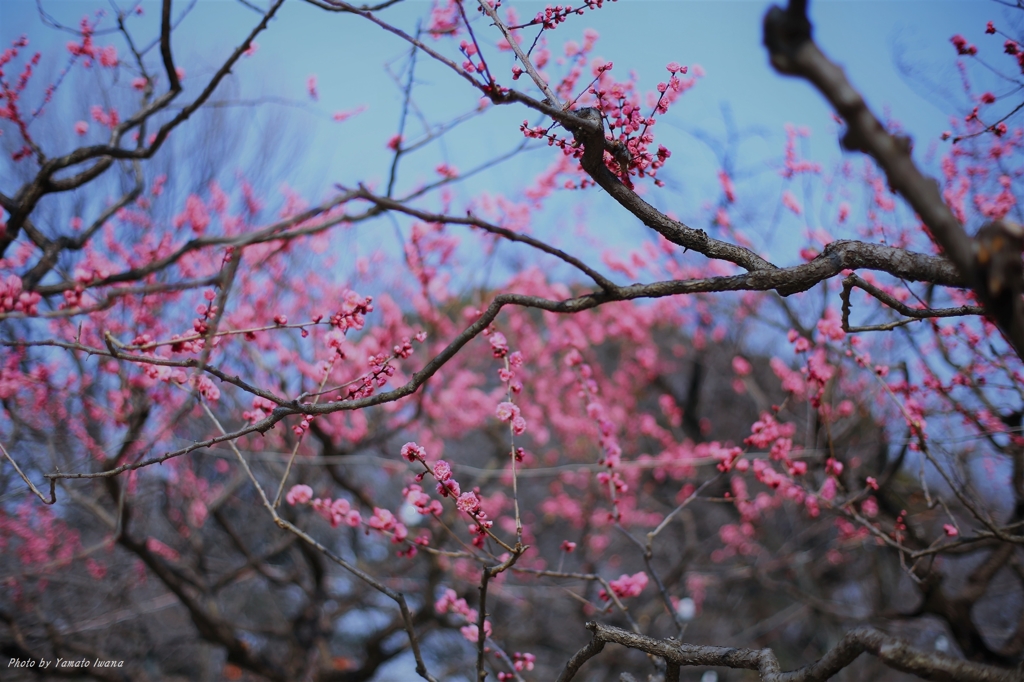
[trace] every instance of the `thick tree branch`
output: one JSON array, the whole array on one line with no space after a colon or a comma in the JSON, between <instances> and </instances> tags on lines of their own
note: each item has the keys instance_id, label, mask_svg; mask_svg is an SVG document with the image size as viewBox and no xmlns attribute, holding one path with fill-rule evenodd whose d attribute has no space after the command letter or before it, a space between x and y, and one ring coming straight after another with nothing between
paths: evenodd
<instances>
[{"instance_id":1,"label":"thick tree branch","mask_svg":"<svg viewBox=\"0 0 1024 682\"><path fill-rule=\"evenodd\" d=\"M926 652L873 628L863 627L851 630L828 652L816 662L791 672L782 672L774 653L769 649L754 650L679 643L673 640L660 640L589 621L586 626L593 634L592 641L572 658L557 682L570 682L585 661L599 653L606 643L615 643L662 658L668 663L680 666L714 666L758 671L763 682L824 682L848 666L862 653L871 653L890 668L929 680L956 682L1020 682L1024 677L1018 672L960 660L935 652Z\"/></svg>"},{"instance_id":2,"label":"thick tree branch","mask_svg":"<svg viewBox=\"0 0 1024 682\"><path fill-rule=\"evenodd\" d=\"M919 216L935 241L954 265L962 281L976 293L990 316L996 321L1019 357L1024 358L1024 308L1020 296L1019 282L1013 282L1014 299L1007 305L1001 304L999 291L992 290L978 257L982 234L976 242L971 238L943 200L937 181L926 176L918 169L911 156L912 143L908 137L890 134L868 107L863 98L847 79L843 70L824 55L812 39L812 27L806 15L806 0L792 0L785 10L777 6L770 9L764 20L764 41L774 68L783 74L801 77L813 84L832 105L849 126L842 142L847 149L861 151L871 156L884 171L890 186L904 198ZM1021 252L1018 248L1014 256L1019 270ZM1003 248L1012 249L1014 244L1007 244Z\"/></svg>"},{"instance_id":3,"label":"thick tree branch","mask_svg":"<svg viewBox=\"0 0 1024 682\"><path fill-rule=\"evenodd\" d=\"M607 169L604 159L607 143L600 113L592 108L577 111L576 121L563 122L574 134L578 143L583 146L584 152L581 161L582 168L617 202L645 224L673 243L698 252L710 258L731 262L751 272L776 269L773 265L748 249L709 237L704 231L695 229L668 217L646 202Z\"/></svg>"}]
</instances>

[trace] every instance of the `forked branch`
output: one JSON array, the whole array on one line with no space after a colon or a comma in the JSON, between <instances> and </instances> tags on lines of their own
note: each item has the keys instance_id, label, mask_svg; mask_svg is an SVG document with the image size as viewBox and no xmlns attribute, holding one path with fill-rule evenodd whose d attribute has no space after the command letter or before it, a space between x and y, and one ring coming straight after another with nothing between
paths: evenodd
<instances>
[{"instance_id":1,"label":"forked branch","mask_svg":"<svg viewBox=\"0 0 1024 682\"><path fill-rule=\"evenodd\" d=\"M756 670L763 682L823 682L847 667L862 653L872 654L889 667L928 680L966 682L1019 682L1024 679L1023 673L953 658L940 653L923 651L874 628L862 627L851 630L829 651L816 662L790 672L782 672L774 652L767 648L758 650L688 644L652 638L615 627L589 622L585 625L593 634L592 640L569 661L557 682L570 682L586 661L600 653L607 643L617 644L661 658L670 666L709 666Z\"/></svg>"}]
</instances>

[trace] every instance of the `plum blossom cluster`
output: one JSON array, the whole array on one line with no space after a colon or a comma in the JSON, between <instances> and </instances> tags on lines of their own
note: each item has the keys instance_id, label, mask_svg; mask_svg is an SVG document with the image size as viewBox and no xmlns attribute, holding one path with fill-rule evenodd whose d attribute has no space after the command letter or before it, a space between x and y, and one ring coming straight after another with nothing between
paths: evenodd
<instances>
[{"instance_id":1,"label":"plum blossom cluster","mask_svg":"<svg viewBox=\"0 0 1024 682\"><path fill-rule=\"evenodd\" d=\"M34 69L40 63L41 53L36 52L26 64L16 84L10 85L4 75L3 67L17 55L19 49L28 46L28 39L23 36L15 40L11 46L0 55L0 100L7 100L0 110L0 119L8 119L15 123L25 144L12 153L13 161L20 161L32 153L35 144L29 134L28 126L32 119L41 114L72 66L79 61L88 69L96 59L104 68L116 68L120 63L115 46L98 47L93 40L96 28L87 15L80 21L78 33L80 41L69 41L66 47L72 57L71 61L45 90L40 104L27 119L18 108L18 102L30 79ZM98 109L107 125L116 126L118 122L116 111L111 116L98 107L93 107L94 111ZM84 134L87 124L80 121L76 128L79 135Z\"/></svg>"},{"instance_id":2,"label":"plum blossom cluster","mask_svg":"<svg viewBox=\"0 0 1024 682\"><path fill-rule=\"evenodd\" d=\"M583 360L582 354L575 348L570 350L565 359L565 364L575 371L580 395L586 399L586 412L589 418L597 424L602 455L599 461L610 469L616 469L621 463L622 450L616 435L616 425L607 415L603 404L598 401L596 396L598 389L597 384L593 379L593 368Z\"/></svg>"},{"instance_id":3,"label":"plum blossom cluster","mask_svg":"<svg viewBox=\"0 0 1024 682\"><path fill-rule=\"evenodd\" d=\"M744 522L739 524L724 524L719 528L718 535L723 546L712 551L710 559L715 563L719 563L733 556L752 556L757 554L759 547L753 540L756 530L753 524L749 522ZM741 480L742 479L734 479L734 483Z\"/></svg>"},{"instance_id":4,"label":"plum blossom cluster","mask_svg":"<svg viewBox=\"0 0 1024 682\"><path fill-rule=\"evenodd\" d=\"M370 354L367 360L370 371L353 381L345 394L345 399L356 399L371 396L377 388L382 388L397 371L390 361L394 359L408 359L412 354L414 349L410 338L404 337L400 343L393 346L391 353ZM338 337L328 338L328 346L334 348L339 359L344 359L345 355ZM415 341L423 342L426 338L426 333L421 331L414 336Z\"/></svg>"},{"instance_id":5,"label":"plum blossom cluster","mask_svg":"<svg viewBox=\"0 0 1024 682\"><path fill-rule=\"evenodd\" d=\"M546 187L533 190L530 194L538 198L554 188L557 175L564 173L575 173L579 177L578 181L571 178L564 181L563 188L568 189L583 189L596 185L591 178L584 176L579 168L574 168L566 162L564 158L560 158L553 171L541 176L540 180ZM582 158L583 150L572 143L572 141L550 132L548 128L541 126L530 127L528 121L524 120L520 126L520 130L526 138L547 140L548 146L558 147L566 157L577 159Z\"/></svg>"},{"instance_id":6,"label":"plum blossom cluster","mask_svg":"<svg viewBox=\"0 0 1024 682\"><path fill-rule=\"evenodd\" d=\"M199 392L201 396L209 402L215 402L219 399L221 394L219 389L206 374L197 376L192 382Z\"/></svg>"},{"instance_id":7,"label":"plum blossom cluster","mask_svg":"<svg viewBox=\"0 0 1024 682\"><path fill-rule=\"evenodd\" d=\"M286 495L286 500L289 505L303 505L311 503L312 508L330 523L333 527L337 527L343 523L351 527L359 527L362 523L362 518L358 510L353 509L350 502L342 497L333 501L329 498L313 498L313 492L311 486L300 484L292 487Z\"/></svg>"},{"instance_id":8,"label":"plum blossom cluster","mask_svg":"<svg viewBox=\"0 0 1024 682\"><path fill-rule=\"evenodd\" d=\"M149 379L162 382L180 385L185 384L188 380L188 375L183 370L179 368L156 364L144 363L142 367L144 373ZM156 359L163 359L159 355L153 354L143 354L144 357Z\"/></svg>"},{"instance_id":9,"label":"plum blossom cluster","mask_svg":"<svg viewBox=\"0 0 1024 682\"><path fill-rule=\"evenodd\" d=\"M756 421L751 427L751 435L744 439L744 443L756 448L769 450L770 459L781 462L786 468L791 476L797 476L805 474L807 469L806 462L793 460L789 458L793 448L792 438L797 426L793 423L781 424L771 413L763 413L760 420ZM740 460L737 469L741 471L746 471L746 460Z\"/></svg>"},{"instance_id":10,"label":"plum blossom cluster","mask_svg":"<svg viewBox=\"0 0 1024 682\"><path fill-rule=\"evenodd\" d=\"M596 402L590 402L587 406L587 413L590 418L597 422L600 433L600 439L603 455L599 462L610 469L610 471L602 471L597 474L598 481L612 492L612 502L615 509L613 518L618 519L620 514L620 500L618 496L628 491L629 487L618 469L621 463L621 450L614 432L615 424L605 417L603 404Z\"/></svg>"},{"instance_id":11,"label":"plum blossom cluster","mask_svg":"<svg viewBox=\"0 0 1024 682\"><path fill-rule=\"evenodd\" d=\"M810 493L793 479L807 474L807 462L790 457L794 449L792 438L795 432L795 423L781 424L772 413L763 413L760 419L751 426L751 434L743 441L748 446L769 451L769 459L743 457L739 448L719 448L715 456L720 471L752 472L756 480L774 492L774 496L762 492L752 499L742 478L731 478L731 492L725 495L732 499L745 524L749 524L762 516L766 510L776 506L785 498L804 506L809 516L816 517L820 514L819 497L831 501L836 495L836 478L842 470L842 464L834 460L827 470L827 478L818 494ZM753 526L741 525L736 535L719 535L727 547L717 560L736 554L747 555L754 550L748 539L753 535ZM778 472L771 462L778 462L786 473Z\"/></svg>"},{"instance_id":12,"label":"plum blossom cluster","mask_svg":"<svg viewBox=\"0 0 1024 682\"><path fill-rule=\"evenodd\" d=\"M439 460L431 466L426 460L427 453L425 448L414 442L409 442L402 447L401 456L411 463L419 462L425 470L416 475L417 483L421 482L428 474L436 480L436 491L443 498L452 498L458 510L468 515L472 520L468 527L474 547L483 547L493 523L483 509L478 490L462 492L460 485L453 475L451 465L444 460ZM438 515L442 510L440 502L429 497L420 486L415 484L404 488L403 494L408 502L422 515Z\"/></svg>"},{"instance_id":13,"label":"plum blossom cluster","mask_svg":"<svg viewBox=\"0 0 1024 682\"><path fill-rule=\"evenodd\" d=\"M102 106L95 105L90 108L90 115L99 124L107 128L114 129L120 124L120 115L117 109L113 107L105 110Z\"/></svg>"},{"instance_id":14,"label":"plum blossom cluster","mask_svg":"<svg viewBox=\"0 0 1024 682\"><path fill-rule=\"evenodd\" d=\"M466 58L462 65L463 69L469 73L477 73L475 72L485 73L487 68L482 56L480 55L477 47L474 43L463 40L459 46L461 52ZM480 61L474 63L474 56Z\"/></svg>"},{"instance_id":15,"label":"plum blossom cluster","mask_svg":"<svg viewBox=\"0 0 1024 682\"><path fill-rule=\"evenodd\" d=\"M834 310L829 309L822 320L818 322L819 338L819 345L812 347L812 342L794 330L789 331L788 338L797 353L802 354L807 353L806 360L798 372L790 369L779 358L773 358L770 363L773 370L783 383L783 388L800 399L808 399L813 407L823 411L823 416L830 416L831 410L823 401L827 386L837 372L837 367L830 362L825 344L829 341L837 341L846 338L837 315ZM839 416L846 416L852 412L852 404L845 400L839 407Z\"/></svg>"},{"instance_id":16,"label":"plum blossom cluster","mask_svg":"<svg viewBox=\"0 0 1024 682\"><path fill-rule=\"evenodd\" d=\"M950 41L956 49L958 54L962 56L973 56L977 54L977 47L969 42L962 34L957 34L951 37Z\"/></svg>"},{"instance_id":17,"label":"plum blossom cluster","mask_svg":"<svg viewBox=\"0 0 1024 682\"><path fill-rule=\"evenodd\" d=\"M690 69L675 62L666 65L670 75L669 81L658 84L656 98L652 92L647 104L651 111L650 116L642 113L641 98L636 86L635 76L624 82L618 82L610 74L613 63L596 61L591 69L596 81L586 89L585 96L579 99L581 104L594 106L608 124L609 139L616 150L616 154L606 151L604 160L607 167L627 185L632 186L631 176L652 177L657 186L662 186L663 182L655 177L672 153L661 144L653 154L650 149L654 142L654 135L651 129L656 124L656 116L665 114L682 93L693 87L703 71L695 66L693 77L686 79L680 78L680 74L686 74ZM548 139L549 145L559 147L565 155L578 159L582 157L582 149L571 141L552 134L542 127L531 127L525 120L519 128L527 138ZM584 176L577 185L574 181L566 181L566 188L581 188L591 185L592 181Z\"/></svg>"},{"instance_id":18,"label":"plum blossom cluster","mask_svg":"<svg viewBox=\"0 0 1024 682\"><path fill-rule=\"evenodd\" d=\"M1004 38L1003 52L1014 59L1016 68L1020 73L1024 73L1024 51L1016 38L1005 33L996 28L994 22L989 21L986 26L985 33L991 35L999 34ZM982 121L980 116L981 106L976 106L965 116L964 121L968 124L974 123L978 128L977 132L991 132L997 137L1003 137L1009 132L1009 128L1004 121L1013 113L1005 115L993 124L987 124ZM959 56L974 57L978 55L978 47L971 43L962 34L955 34L949 39ZM985 92L976 98L983 105L991 105L997 102L998 97L990 92ZM942 134L942 139L949 139L953 134L948 131ZM958 136L953 139L954 144L963 138Z\"/></svg>"},{"instance_id":19,"label":"plum blossom cluster","mask_svg":"<svg viewBox=\"0 0 1024 682\"><path fill-rule=\"evenodd\" d=\"M300 422L292 427L292 431L297 437L301 437L309 428L315 417L315 415L304 415Z\"/></svg>"},{"instance_id":20,"label":"plum blossom cluster","mask_svg":"<svg viewBox=\"0 0 1024 682\"><path fill-rule=\"evenodd\" d=\"M584 0L581 4L574 7L569 5L548 5L543 12L538 12L534 19L526 23L510 28L524 28L537 25L541 25L546 30L552 30L565 21L574 14L582 17L586 10L592 10L601 8L606 0ZM608 0L612 3L617 0Z\"/></svg>"},{"instance_id":21,"label":"plum blossom cluster","mask_svg":"<svg viewBox=\"0 0 1024 682\"><path fill-rule=\"evenodd\" d=\"M83 65L87 68L91 66L94 59L98 60L102 66L110 68L117 66L118 62L116 46L108 46L99 49L94 43L93 38L96 27L90 22L88 17L84 17L80 22L79 29L80 42L69 41L66 46L69 53L76 58L83 58Z\"/></svg>"},{"instance_id":22,"label":"plum blossom cluster","mask_svg":"<svg viewBox=\"0 0 1024 682\"><path fill-rule=\"evenodd\" d=\"M445 35L453 36L457 34L461 23L460 6L461 0L433 0L433 5L427 27L427 31L435 40Z\"/></svg>"},{"instance_id":23,"label":"plum blossom cluster","mask_svg":"<svg viewBox=\"0 0 1024 682\"><path fill-rule=\"evenodd\" d=\"M363 525L390 537L393 544L403 543L408 537L408 528L400 522L392 512L384 508L374 507L372 516L364 520L359 511L353 508L348 499L340 498L333 501L329 498L313 498L313 491L309 485L300 484L292 487L286 495L286 500L291 506L308 504L334 528L343 524L355 528Z\"/></svg>"},{"instance_id":24,"label":"plum blossom cluster","mask_svg":"<svg viewBox=\"0 0 1024 682\"><path fill-rule=\"evenodd\" d=\"M767 460L756 459L749 466L744 459L735 467L739 471L753 470L755 478L776 493L777 499L789 499L805 506L808 514L813 518L820 513L820 499L829 502L835 499L839 488L839 476L843 473L844 463L829 457L825 464L825 478L816 494L809 493L793 479L807 474L807 465L805 461L792 459L793 443L792 437L796 430L796 424L780 424L773 415L765 413L752 427L752 433L742 441L759 449L769 449L769 458L785 468L786 474L778 473ZM750 502L744 485L738 485L741 479L734 479L733 497L737 508L744 519L755 520L764 509L774 505L759 496L755 505Z\"/></svg>"},{"instance_id":25,"label":"plum blossom cluster","mask_svg":"<svg viewBox=\"0 0 1024 682\"><path fill-rule=\"evenodd\" d=\"M499 359L504 358L508 355L509 349L506 337L501 332L491 332L490 337L490 344L492 349L492 353L494 357Z\"/></svg>"},{"instance_id":26,"label":"plum blossom cluster","mask_svg":"<svg viewBox=\"0 0 1024 682\"><path fill-rule=\"evenodd\" d=\"M694 453L704 457L709 457L717 462L716 467L719 471L725 472L730 471L734 468L740 471L746 471L749 465L748 461L742 458L743 452L741 448L737 447L728 447L716 441L704 444L700 444L694 449Z\"/></svg>"},{"instance_id":27,"label":"plum blossom cluster","mask_svg":"<svg viewBox=\"0 0 1024 682\"><path fill-rule=\"evenodd\" d=\"M608 69L599 75L598 82L589 89L589 93L594 96L597 107L608 122L609 131L613 138L628 151L627 169L629 174L635 173L640 177L649 176L653 178L671 155L670 151L660 144L653 155L649 150L655 139L651 129L656 123L656 116L665 115L682 94L694 86L702 71L696 68L692 77L685 80L679 77L688 73L688 68L672 61L666 67L670 74L669 81L657 84L657 101L647 103L652 112L646 116L641 112L640 99L634 78L626 82L617 82L613 80ZM622 159L615 159L618 168L610 166L610 170L621 172ZM662 182L655 178L655 184L662 187Z\"/></svg>"},{"instance_id":28,"label":"plum blossom cluster","mask_svg":"<svg viewBox=\"0 0 1024 682\"><path fill-rule=\"evenodd\" d=\"M34 292L22 291L22 279L16 275L12 274L0 280L0 313L14 312L23 313L28 316L35 316L38 312L38 304L42 298L40 294Z\"/></svg>"},{"instance_id":29,"label":"plum blossom cluster","mask_svg":"<svg viewBox=\"0 0 1024 682\"><path fill-rule=\"evenodd\" d=\"M623 494L629 491L629 487L620 470L622 450L616 434L616 424L608 415L605 407L598 399L598 386L593 377L593 368L583 360L582 355L577 348L571 348L564 360L565 365L574 372L579 395L585 402L586 415L590 421L596 424L598 431L598 440L601 450L601 455L597 461L609 470L599 472L596 477L603 489L608 491L613 510L608 515L608 521L618 521L622 519Z\"/></svg>"},{"instance_id":30,"label":"plum blossom cluster","mask_svg":"<svg viewBox=\"0 0 1024 682\"><path fill-rule=\"evenodd\" d=\"M392 543L397 544L403 542L408 536L408 531L405 525L399 522L393 513L389 510L382 508L374 507L374 512L367 523L368 526L383 533L389 533L392 537Z\"/></svg>"},{"instance_id":31,"label":"plum blossom cluster","mask_svg":"<svg viewBox=\"0 0 1024 682\"><path fill-rule=\"evenodd\" d=\"M0 54L0 100L4 101L0 109L0 118L12 121L17 126L25 144L11 154L14 161L19 161L32 153L33 142L28 130L28 125L19 108L18 102L32 75L33 69L39 62L41 54L37 52L26 64L16 83L12 86L7 79L5 71L7 64L17 56L20 49L28 46L28 40L25 35L13 41L12 46Z\"/></svg>"},{"instance_id":32,"label":"plum blossom cluster","mask_svg":"<svg viewBox=\"0 0 1024 682\"><path fill-rule=\"evenodd\" d=\"M371 396L376 388L382 388L397 369L389 363L393 356L371 354L367 361L370 367L370 371L362 377L361 382L357 381L356 385L349 388L346 395L346 399L355 399Z\"/></svg>"},{"instance_id":33,"label":"plum blossom cluster","mask_svg":"<svg viewBox=\"0 0 1024 682\"><path fill-rule=\"evenodd\" d=\"M648 583L649 579L645 572L641 571L632 575L624 574L617 579L609 581L609 586L616 597L621 599L626 598L636 597L640 595ZM610 601L610 597L604 589L600 589L598 597L604 601Z\"/></svg>"},{"instance_id":34,"label":"plum blossom cluster","mask_svg":"<svg viewBox=\"0 0 1024 682\"><path fill-rule=\"evenodd\" d=\"M373 298L369 296L363 297L354 291L349 290L344 293L342 306L336 313L329 318L330 325L344 332L350 329L361 330L365 324L365 316L373 311Z\"/></svg>"},{"instance_id":35,"label":"plum blossom cluster","mask_svg":"<svg viewBox=\"0 0 1024 682\"><path fill-rule=\"evenodd\" d=\"M533 654L529 653L515 652L512 657L513 667L516 672L529 671L534 669L536 658ZM518 677L515 673L499 671L497 675L498 682L510 682Z\"/></svg>"},{"instance_id":36,"label":"plum blossom cluster","mask_svg":"<svg viewBox=\"0 0 1024 682\"><path fill-rule=\"evenodd\" d=\"M1015 57L1019 68L1024 72L1024 50L1022 50L1019 43L1011 39L1007 39L1004 44L1004 52L1009 55Z\"/></svg>"},{"instance_id":37,"label":"plum blossom cluster","mask_svg":"<svg viewBox=\"0 0 1024 682\"><path fill-rule=\"evenodd\" d=\"M422 223L418 222L413 224L409 241L404 247L405 255L412 273L419 282L424 292L424 298L433 285L435 292L438 288L435 283L438 278L439 267L450 264L459 243L459 238L446 233L446 225L442 223ZM441 164L436 169L439 174L450 179L458 176L458 170L446 164Z\"/></svg>"},{"instance_id":38,"label":"plum blossom cluster","mask_svg":"<svg viewBox=\"0 0 1024 682\"><path fill-rule=\"evenodd\" d=\"M39 566L44 574L71 563L75 553L81 549L81 543L78 532L68 526L47 508L41 511L33 508L32 503L27 500L9 514L0 514L0 530L4 539L4 551L16 552L24 564Z\"/></svg>"},{"instance_id":39,"label":"plum blossom cluster","mask_svg":"<svg viewBox=\"0 0 1024 682\"><path fill-rule=\"evenodd\" d=\"M1011 178L1006 175L1000 175L998 179L999 191L992 195L978 191L974 197L975 206L983 216L992 220L998 220L1007 215L1017 204L1016 196L1013 191Z\"/></svg>"},{"instance_id":40,"label":"plum blossom cluster","mask_svg":"<svg viewBox=\"0 0 1024 682\"><path fill-rule=\"evenodd\" d=\"M520 407L512 401L512 395L522 392L522 384L516 377L516 370L523 365L523 356L521 352L517 351L510 354L506 337L500 332L490 330L489 337L493 358L504 360L504 366L498 370L499 378L506 387L508 400L499 403L495 411L495 415L501 422L509 422L513 435L520 435L525 432L527 425L525 418L521 414Z\"/></svg>"},{"instance_id":41,"label":"plum blossom cluster","mask_svg":"<svg viewBox=\"0 0 1024 682\"><path fill-rule=\"evenodd\" d=\"M205 294L206 304L197 305L196 311L199 317L193 320L193 332L201 337L209 331L211 321L215 319L219 308L212 303L215 297L214 292L207 290ZM204 342L202 338L172 335L171 352L201 352L204 346Z\"/></svg>"},{"instance_id":42,"label":"plum blossom cluster","mask_svg":"<svg viewBox=\"0 0 1024 682\"><path fill-rule=\"evenodd\" d=\"M583 31L583 44L577 44L573 39L566 42L563 49L566 57L569 61L565 72L561 79L554 85L553 90L560 99L576 102L579 98L573 94L577 92L579 80L585 72L589 58L599 37L599 33L595 30L588 28ZM596 71L592 70L595 78L591 83L595 82L598 75L612 68L612 61L601 64L595 63ZM536 61L540 61L544 54L536 51L533 53ZM518 67L513 67L513 79L517 77Z\"/></svg>"},{"instance_id":43,"label":"plum blossom cluster","mask_svg":"<svg viewBox=\"0 0 1024 682\"><path fill-rule=\"evenodd\" d=\"M810 130L805 126L795 126L787 123L785 127L786 140L783 165L779 172L783 178L789 179L802 174L817 174L821 172L821 164L801 158L796 149L798 138L809 138Z\"/></svg>"},{"instance_id":44,"label":"plum blossom cluster","mask_svg":"<svg viewBox=\"0 0 1024 682\"><path fill-rule=\"evenodd\" d=\"M435 603L435 612L439 615L452 614L465 620L467 624L460 628L461 634L469 641L474 643L478 642L479 634L479 615L478 611L469 607L465 599L459 597L453 589L446 588L441 596ZM484 637L490 637L492 633L491 621L484 619Z\"/></svg>"},{"instance_id":45,"label":"plum blossom cluster","mask_svg":"<svg viewBox=\"0 0 1024 682\"><path fill-rule=\"evenodd\" d=\"M274 402L260 396L254 396L252 403L252 410L247 410L242 412L242 418L251 424L253 424L268 417L277 406Z\"/></svg>"},{"instance_id":46,"label":"plum blossom cluster","mask_svg":"<svg viewBox=\"0 0 1024 682\"><path fill-rule=\"evenodd\" d=\"M202 527L209 515L209 503L223 490L219 484L211 484L210 480L197 475L190 467L184 466L178 461L171 465L171 478L177 484L167 492L179 502L175 507L177 512L168 515L168 519L182 538L188 538L194 530ZM184 514L180 513L183 506Z\"/></svg>"},{"instance_id":47,"label":"plum blossom cluster","mask_svg":"<svg viewBox=\"0 0 1024 682\"><path fill-rule=\"evenodd\" d=\"M514 394L519 394L523 387L521 382L517 378L517 370L522 367L524 361L524 357L521 351L514 351L507 358L507 367L499 369L499 379L508 386L508 390Z\"/></svg>"},{"instance_id":48,"label":"plum blossom cluster","mask_svg":"<svg viewBox=\"0 0 1024 682\"><path fill-rule=\"evenodd\" d=\"M520 435L524 433L526 429L526 421L521 415L521 411L518 405L512 402L505 401L498 404L494 415L501 421L510 423L512 431L515 435Z\"/></svg>"},{"instance_id":49,"label":"plum blossom cluster","mask_svg":"<svg viewBox=\"0 0 1024 682\"><path fill-rule=\"evenodd\" d=\"M412 484L403 488L402 493L404 499L409 504L421 515L439 516L444 511L440 501L431 497L424 491L422 487L416 484Z\"/></svg>"},{"instance_id":50,"label":"plum blossom cluster","mask_svg":"<svg viewBox=\"0 0 1024 682\"><path fill-rule=\"evenodd\" d=\"M175 228L180 228L187 223L195 236L202 236L210 223L210 216L206 206L200 197L192 193L186 200L185 209L173 218L173 224ZM102 124L105 124L100 118L95 119Z\"/></svg>"}]
</instances>

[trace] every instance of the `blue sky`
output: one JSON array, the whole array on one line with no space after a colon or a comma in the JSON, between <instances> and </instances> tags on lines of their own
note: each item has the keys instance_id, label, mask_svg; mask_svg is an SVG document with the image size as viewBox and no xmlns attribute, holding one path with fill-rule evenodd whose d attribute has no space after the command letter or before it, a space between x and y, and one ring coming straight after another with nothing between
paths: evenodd
<instances>
[{"instance_id":1,"label":"blue sky","mask_svg":"<svg viewBox=\"0 0 1024 682\"><path fill-rule=\"evenodd\" d=\"M813 134L805 149L807 155L826 163L839 157L835 125L821 97L805 82L778 76L770 69L761 40L761 19L770 3L745 0L621 0L570 21L548 35L554 55L564 39L579 39L584 28L593 27L601 34L595 54L614 61L619 76L635 69L645 90L667 77L664 67L670 61L703 66L706 76L680 100L658 128L658 140L674 151L663 176L670 186L653 197L656 204L692 221L718 190L716 157L693 133L723 137L723 104L729 108L738 129L756 133L739 148L742 166L762 179L768 196L779 194L773 165L782 154L785 123L809 126ZM384 145L396 130L401 95L382 70L386 62L399 69L409 46L359 17L327 13L297 0L289 0L259 42L259 52L239 64L234 73L243 99L277 97L287 102L263 105L285 115L306 143L302 153L276 175L315 202L336 183L381 182L390 160ZM913 135L920 158L948 126L949 103L940 90L957 79L950 36L961 32L998 63L1001 40L983 33L986 20L1000 21L1004 10L992 1L834 0L811 3L816 39L824 51L842 65L876 112L886 111ZM189 86L199 85L258 20L256 13L231 0L200 0L175 33L174 47ZM433 168L442 160L464 170L521 142L518 124L525 118L536 120L526 109L509 107L466 125L456 138L431 146L410 159L405 187L436 178ZM473 108L479 95L449 71L429 63L421 70L417 104L436 123ZM5 43L26 32L45 56L62 51L70 36L41 26L34 0L0 1L0 38ZM538 150L494 173L467 182L467 191L494 190L512 194L553 159L548 151ZM406 0L380 16L411 32L430 7L426 0ZM42 0L42 6L53 16L72 26L90 9L108 5L77 0ZM598 219L591 225L611 243L644 236L642 226ZM278 133L268 118L253 117L252 156L237 163L258 164L261 140ZM154 37L159 4L145 1L139 35ZM900 75L897 56L940 87ZM579 194L553 204L555 222L566 219ZM332 120L331 113L366 106L365 112L341 124ZM493 45L498 36L481 21L475 25L483 43ZM312 103L305 90L310 74L317 77L320 100ZM523 18L544 7L543 3L513 2ZM97 39L126 52L118 35ZM455 56L453 41L428 41ZM92 102L76 102L80 118Z\"/></svg>"}]
</instances>

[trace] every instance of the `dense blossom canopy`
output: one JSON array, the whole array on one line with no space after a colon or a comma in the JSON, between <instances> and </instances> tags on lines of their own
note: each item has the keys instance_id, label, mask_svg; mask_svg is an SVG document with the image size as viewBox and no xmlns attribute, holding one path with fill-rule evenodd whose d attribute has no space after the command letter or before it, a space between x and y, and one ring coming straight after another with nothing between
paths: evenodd
<instances>
[{"instance_id":1,"label":"dense blossom canopy","mask_svg":"<svg viewBox=\"0 0 1024 682\"><path fill-rule=\"evenodd\" d=\"M826 161L806 157L807 127L786 125L773 174L779 190L766 212L761 181L738 172L731 139L711 175L718 193L701 207L676 206L668 173L680 160L659 136L678 102L699 95L704 69L672 61L659 73L626 73L592 28L570 38L596 12L629 12L628 5L594 0L548 7L530 18L512 2L437 0L401 14L398 0L360 7L340 0L307 0L344 31L379 31L402 40L403 56L387 66L399 93L398 129L377 144L389 170L314 199L290 188L287 139L261 141L260 168L234 169L252 145L236 133L263 103L238 99L230 74L244 69L284 1L246 2L253 23L212 68L184 63L173 36L192 5L164 0L158 5L117 2L66 27L40 9L45 22L71 36L60 55L34 51L31 35L18 38L0 53L0 137L6 166L0 185L0 666L32 677L57 660L99 679L409 679L682 679L681 669L754 669L764 680L904 679L1012 680L1024 656L1024 323L1021 210L1015 197L1024 171L1024 129L1017 127L1024 52L1010 22L986 25L986 43L950 38L969 109L954 112L929 161L894 120L880 120L813 39L804 1L764 17L764 45L776 71L804 79L834 108L847 155ZM476 120L495 127L511 109L516 145L467 170L427 152L470 143L461 131ZM589 204L644 227L650 238L619 249L585 226ZM421 103L423 68L439 68L463 114L437 121ZM521 183L491 182L527 152L543 159L544 169ZM360 118L378 114L361 105L326 116L356 137ZM314 73L301 83L305 107L320 107L326 86ZM398 249L359 249L374 230L394 233ZM784 221L803 227L786 243L763 238ZM578 206L569 231L559 210Z\"/></svg>"}]
</instances>

